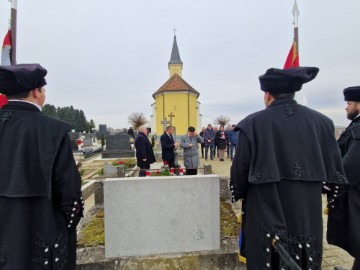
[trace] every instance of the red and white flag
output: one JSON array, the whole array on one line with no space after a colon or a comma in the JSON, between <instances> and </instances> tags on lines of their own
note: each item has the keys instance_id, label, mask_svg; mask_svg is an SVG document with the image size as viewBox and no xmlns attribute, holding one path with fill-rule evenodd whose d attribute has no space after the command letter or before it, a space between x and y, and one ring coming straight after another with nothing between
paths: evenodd
<instances>
[{"instance_id":1,"label":"red and white flag","mask_svg":"<svg viewBox=\"0 0 360 270\"><path fill-rule=\"evenodd\" d=\"M10 57L11 49L11 30L8 30L8 31L4 39L3 46L2 45L2 50L1 65L7 65L5 66L11 65L11 55Z\"/></svg>"},{"instance_id":2,"label":"red and white flag","mask_svg":"<svg viewBox=\"0 0 360 270\"><path fill-rule=\"evenodd\" d=\"M285 63L283 69L287 69L295 67L299 67L299 56L297 50L296 43L294 40L290 50Z\"/></svg>"}]
</instances>

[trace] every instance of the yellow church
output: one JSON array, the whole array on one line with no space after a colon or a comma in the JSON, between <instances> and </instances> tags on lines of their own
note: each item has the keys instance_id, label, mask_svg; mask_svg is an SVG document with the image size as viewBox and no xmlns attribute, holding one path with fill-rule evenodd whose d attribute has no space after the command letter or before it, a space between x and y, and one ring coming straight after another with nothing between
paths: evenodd
<instances>
[{"instance_id":1,"label":"yellow church","mask_svg":"<svg viewBox=\"0 0 360 270\"><path fill-rule=\"evenodd\" d=\"M159 135L163 134L165 127L171 125L175 127L176 135L179 136L186 134L189 126L195 127L198 134L201 130L201 124L200 103L198 100L200 93L185 81L182 77L183 62L181 60L175 34L173 44L170 60L168 64L168 68L170 73L170 77L153 95L155 101L152 105L151 128L153 134Z\"/></svg>"}]
</instances>

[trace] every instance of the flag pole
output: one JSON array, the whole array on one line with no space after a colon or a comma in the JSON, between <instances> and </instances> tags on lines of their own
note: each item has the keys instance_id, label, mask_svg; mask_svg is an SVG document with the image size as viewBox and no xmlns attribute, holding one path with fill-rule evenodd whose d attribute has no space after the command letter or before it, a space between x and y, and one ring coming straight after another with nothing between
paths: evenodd
<instances>
[{"instance_id":1,"label":"flag pole","mask_svg":"<svg viewBox=\"0 0 360 270\"><path fill-rule=\"evenodd\" d=\"M14 65L16 64L16 50L17 32L17 0L11 0L11 21L10 25L11 31L11 64Z\"/></svg>"},{"instance_id":2,"label":"flag pole","mask_svg":"<svg viewBox=\"0 0 360 270\"><path fill-rule=\"evenodd\" d=\"M298 17L300 14L297 4L296 0L294 0L294 4L293 8L292 13L294 17L294 23L293 21L294 27L294 40L296 44L296 50L299 55L299 45L298 32L299 34L298 27Z\"/></svg>"}]
</instances>

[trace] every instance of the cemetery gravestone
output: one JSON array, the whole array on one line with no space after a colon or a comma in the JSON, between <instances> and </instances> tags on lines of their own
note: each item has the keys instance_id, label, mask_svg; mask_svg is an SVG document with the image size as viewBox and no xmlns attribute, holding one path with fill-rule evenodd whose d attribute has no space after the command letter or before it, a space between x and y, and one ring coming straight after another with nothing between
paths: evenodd
<instances>
[{"instance_id":1,"label":"cemetery gravestone","mask_svg":"<svg viewBox=\"0 0 360 270\"><path fill-rule=\"evenodd\" d=\"M102 134L105 138L108 134L107 125L103 124L102 124L100 125L99 126L99 131L96 132L97 139L101 139Z\"/></svg>"},{"instance_id":2,"label":"cemetery gravestone","mask_svg":"<svg viewBox=\"0 0 360 270\"><path fill-rule=\"evenodd\" d=\"M86 136L83 140L83 147L89 147L93 145L93 143L92 138L88 137L90 138L86 138Z\"/></svg>"},{"instance_id":3,"label":"cemetery gravestone","mask_svg":"<svg viewBox=\"0 0 360 270\"><path fill-rule=\"evenodd\" d=\"M215 175L190 176L151 177L145 180L143 177L106 179L104 186L105 232L105 257L143 256L167 253L203 251L208 250L216 250L220 249L219 177Z\"/></svg>"},{"instance_id":4,"label":"cemetery gravestone","mask_svg":"<svg viewBox=\"0 0 360 270\"><path fill-rule=\"evenodd\" d=\"M114 166L108 163L105 163L104 166L104 176L115 176L117 172L117 168Z\"/></svg>"},{"instance_id":5,"label":"cemetery gravestone","mask_svg":"<svg viewBox=\"0 0 360 270\"><path fill-rule=\"evenodd\" d=\"M107 149L102 152L102 158L122 158L126 157L133 158L135 155L135 151L130 149L130 145L129 141L130 137L127 133L117 133L119 134L111 135L106 137L106 148Z\"/></svg>"},{"instance_id":6,"label":"cemetery gravestone","mask_svg":"<svg viewBox=\"0 0 360 270\"><path fill-rule=\"evenodd\" d=\"M69 137L71 142L71 146L73 151L78 151L78 146L77 141L80 137L80 133L78 132L68 132Z\"/></svg>"}]
</instances>

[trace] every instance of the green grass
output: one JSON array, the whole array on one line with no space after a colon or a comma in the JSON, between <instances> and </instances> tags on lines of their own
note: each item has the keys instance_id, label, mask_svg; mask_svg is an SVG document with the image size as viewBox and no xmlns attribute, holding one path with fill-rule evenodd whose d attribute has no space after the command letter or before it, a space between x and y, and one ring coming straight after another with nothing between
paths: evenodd
<instances>
[{"instance_id":1,"label":"green grass","mask_svg":"<svg viewBox=\"0 0 360 270\"><path fill-rule=\"evenodd\" d=\"M220 222L221 234L225 236L232 237L239 236L240 229L241 227L241 223L239 223L237 218L235 214L232 210L232 205L229 203L224 201L220 201Z\"/></svg>"},{"instance_id":2,"label":"green grass","mask_svg":"<svg viewBox=\"0 0 360 270\"><path fill-rule=\"evenodd\" d=\"M83 237L78 242L78 246L85 247L92 247L105 244L104 231L104 211L99 211L91 221L85 228L82 233L83 233Z\"/></svg>"}]
</instances>

